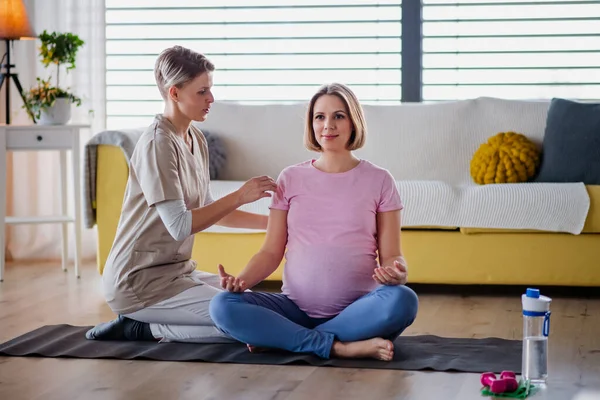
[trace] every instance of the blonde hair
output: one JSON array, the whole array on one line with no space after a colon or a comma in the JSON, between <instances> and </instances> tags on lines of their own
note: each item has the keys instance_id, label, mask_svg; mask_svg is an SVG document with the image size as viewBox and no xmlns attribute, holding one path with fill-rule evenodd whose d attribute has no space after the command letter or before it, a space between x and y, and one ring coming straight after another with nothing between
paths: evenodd
<instances>
[{"instance_id":1,"label":"blonde hair","mask_svg":"<svg viewBox=\"0 0 600 400\"><path fill-rule=\"evenodd\" d=\"M316 102L322 95L334 95L341 99L349 113L353 130L349 141L346 148L351 151L361 149L364 145L366 140L367 128L363 110L358 99L352 90L344 84L338 83L332 83L321 86L311 99L308 106L305 123L304 142L305 147L309 150L319 152L323 150L316 139L315 133L313 128L314 108Z\"/></svg>"},{"instance_id":2,"label":"blonde hair","mask_svg":"<svg viewBox=\"0 0 600 400\"><path fill-rule=\"evenodd\" d=\"M169 88L173 86L180 88L184 85L198 76L206 72L211 72L215 69L214 64L203 55L192 50L177 45L162 51L157 58L154 69L155 80L162 97L167 100Z\"/></svg>"}]
</instances>

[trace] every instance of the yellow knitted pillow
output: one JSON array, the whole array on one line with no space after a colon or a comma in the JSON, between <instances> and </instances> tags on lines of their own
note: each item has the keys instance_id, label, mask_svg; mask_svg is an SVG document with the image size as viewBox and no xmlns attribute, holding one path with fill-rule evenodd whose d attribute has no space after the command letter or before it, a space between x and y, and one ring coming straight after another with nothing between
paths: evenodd
<instances>
[{"instance_id":1,"label":"yellow knitted pillow","mask_svg":"<svg viewBox=\"0 0 600 400\"><path fill-rule=\"evenodd\" d=\"M488 139L487 143L482 144L475 153L470 164L470 173L475 182L479 184L502 183L510 183L525 182L533 178L539 165L540 155L536 145L523 135L515 132L502 132Z\"/></svg>"}]
</instances>

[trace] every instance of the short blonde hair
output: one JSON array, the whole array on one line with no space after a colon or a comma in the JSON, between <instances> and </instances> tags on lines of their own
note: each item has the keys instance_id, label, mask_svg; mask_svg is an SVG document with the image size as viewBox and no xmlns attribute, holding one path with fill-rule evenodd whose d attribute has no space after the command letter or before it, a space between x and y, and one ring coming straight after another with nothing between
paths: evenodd
<instances>
[{"instance_id":1,"label":"short blonde hair","mask_svg":"<svg viewBox=\"0 0 600 400\"><path fill-rule=\"evenodd\" d=\"M351 89L345 85L340 83L332 83L321 86L317 92L311 99L309 103L306 115L304 138L305 147L309 150L319 152L323 150L316 139L315 133L313 128L314 108L316 102L322 95L334 95L341 99L345 105L350 117L353 129L349 143L347 145L347 149L351 151L361 149L366 142L367 128L363 110L359 100Z\"/></svg>"},{"instance_id":2,"label":"short blonde hair","mask_svg":"<svg viewBox=\"0 0 600 400\"><path fill-rule=\"evenodd\" d=\"M167 100L169 88L173 86L180 88L184 85L198 76L206 72L211 72L215 69L214 64L203 55L192 50L177 45L166 49L161 52L158 57L155 64L154 71L156 83L163 99Z\"/></svg>"}]
</instances>

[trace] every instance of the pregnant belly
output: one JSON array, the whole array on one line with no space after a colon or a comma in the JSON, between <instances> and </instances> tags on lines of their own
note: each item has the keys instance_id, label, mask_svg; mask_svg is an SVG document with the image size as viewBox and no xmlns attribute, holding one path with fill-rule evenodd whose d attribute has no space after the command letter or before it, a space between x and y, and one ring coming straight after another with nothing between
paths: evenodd
<instances>
[{"instance_id":1,"label":"pregnant belly","mask_svg":"<svg viewBox=\"0 0 600 400\"><path fill-rule=\"evenodd\" d=\"M310 316L316 318L326 318L335 316L354 301L373 290L378 285L372 278L373 272L377 265L375 255L355 248L339 248L311 246L299 249L291 249L287 251L283 280L283 293L296 303L300 308Z\"/></svg>"}]
</instances>

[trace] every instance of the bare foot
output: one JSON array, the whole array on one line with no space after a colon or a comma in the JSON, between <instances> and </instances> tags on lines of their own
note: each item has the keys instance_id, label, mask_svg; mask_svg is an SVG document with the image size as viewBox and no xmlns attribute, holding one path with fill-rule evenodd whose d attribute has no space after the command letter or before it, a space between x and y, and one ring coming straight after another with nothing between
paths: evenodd
<instances>
[{"instance_id":1,"label":"bare foot","mask_svg":"<svg viewBox=\"0 0 600 400\"><path fill-rule=\"evenodd\" d=\"M249 352L254 353L262 353L272 351L271 349L262 347L258 347L247 344L247 349L248 347Z\"/></svg>"},{"instance_id":2,"label":"bare foot","mask_svg":"<svg viewBox=\"0 0 600 400\"><path fill-rule=\"evenodd\" d=\"M385 361L389 361L393 359L394 351L393 343L391 341L380 338L374 338L368 340L344 343L336 341L332 347L331 355L343 358L372 358Z\"/></svg>"}]
</instances>

